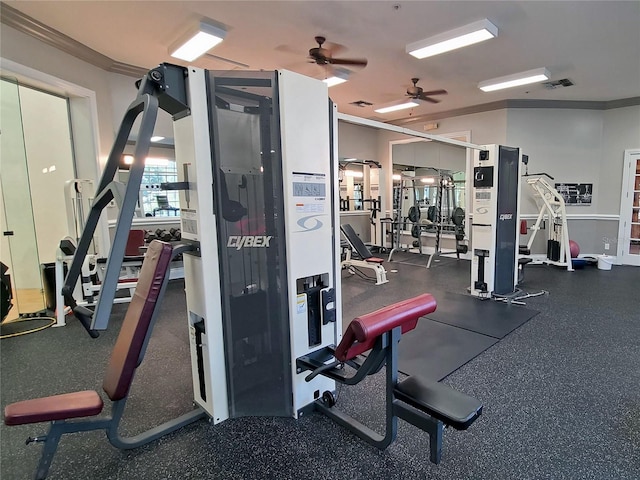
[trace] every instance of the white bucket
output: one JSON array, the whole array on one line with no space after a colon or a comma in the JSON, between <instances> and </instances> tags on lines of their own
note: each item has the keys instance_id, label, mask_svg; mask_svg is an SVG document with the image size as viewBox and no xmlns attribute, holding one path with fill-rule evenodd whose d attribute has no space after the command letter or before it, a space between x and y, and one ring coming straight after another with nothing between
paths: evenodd
<instances>
[{"instance_id":1,"label":"white bucket","mask_svg":"<svg viewBox=\"0 0 640 480\"><path fill-rule=\"evenodd\" d=\"M611 270L613 262L614 257L605 255L602 255L598 256L598 269L601 270Z\"/></svg>"}]
</instances>

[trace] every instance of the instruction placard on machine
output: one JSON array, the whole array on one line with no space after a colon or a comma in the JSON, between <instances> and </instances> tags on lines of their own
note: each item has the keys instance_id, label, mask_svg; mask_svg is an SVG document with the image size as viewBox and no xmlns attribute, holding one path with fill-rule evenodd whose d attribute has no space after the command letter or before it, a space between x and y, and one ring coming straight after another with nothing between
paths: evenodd
<instances>
[{"instance_id":1,"label":"instruction placard on machine","mask_svg":"<svg viewBox=\"0 0 640 480\"><path fill-rule=\"evenodd\" d=\"M297 213L324 213L325 208L327 187L326 182L326 175L319 173L307 173L293 172L292 190Z\"/></svg>"},{"instance_id":2,"label":"instruction placard on machine","mask_svg":"<svg viewBox=\"0 0 640 480\"><path fill-rule=\"evenodd\" d=\"M182 209L180 213L181 213L181 230L183 234L198 235L198 227L197 214L196 210L190 209Z\"/></svg>"}]
</instances>

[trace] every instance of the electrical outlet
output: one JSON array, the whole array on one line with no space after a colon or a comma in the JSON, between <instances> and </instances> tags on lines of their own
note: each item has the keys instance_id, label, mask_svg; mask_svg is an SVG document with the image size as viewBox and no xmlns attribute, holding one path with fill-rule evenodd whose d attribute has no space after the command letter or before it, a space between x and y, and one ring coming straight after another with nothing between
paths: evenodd
<instances>
[{"instance_id":1,"label":"electrical outlet","mask_svg":"<svg viewBox=\"0 0 640 480\"><path fill-rule=\"evenodd\" d=\"M604 245L604 249L607 250L609 250L610 246L610 244L609 243L605 243Z\"/></svg>"}]
</instances>

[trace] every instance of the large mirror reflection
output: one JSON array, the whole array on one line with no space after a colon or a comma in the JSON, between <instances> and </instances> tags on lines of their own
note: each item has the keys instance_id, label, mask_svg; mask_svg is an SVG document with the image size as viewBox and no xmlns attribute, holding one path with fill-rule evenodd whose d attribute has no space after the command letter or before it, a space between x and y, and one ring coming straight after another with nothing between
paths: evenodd
<instances>
[{"instance_id":1,"label":"large mirror reflection","mask_svg":"<svg viewBox=\"0 0 640 480\"><path fill-rule=\"evenodd\" d=\"M398 249L420 253L444 254L449 252L457 254L466 252L466 234L464 229L467 216L466 212L467 208L467 153L466 148L427 140L412 140L392 143L393 219L391 223L392 249Z\"/></svg>"}]
</instances>

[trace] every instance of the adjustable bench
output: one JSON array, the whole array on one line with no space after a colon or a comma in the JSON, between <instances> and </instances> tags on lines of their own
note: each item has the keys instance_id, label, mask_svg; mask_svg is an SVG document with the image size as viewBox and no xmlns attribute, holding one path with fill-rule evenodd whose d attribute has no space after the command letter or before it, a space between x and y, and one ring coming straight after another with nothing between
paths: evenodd
<instances>
[{"instance_id":1,"label":"adjustable bench","mask_svg":"<svg viewBox=\"0 0 640 480\"><path fill-rule=\"evenodd\" d=\"M135 291L125 316L104 377L103 389L112 402L111 417L87 418L99 415L103 409L103 400L97 391L89 390L22 401L5 406L4 421L8 426L45 422L51 422L49 431L45 436L29 438L26 443L44 442L44 447L35 477L38 480L45 479L62 434L94 430L105 430L110 443L117 448L124 449L137 448L206 416L205 411L197 409L145 432L130 438L122 438L118 432L119 425L136 369L142 362L167 283L169 266L174 256L192 249L187 244L173 247L169 244L155 240L150 245L142 266Z\"/></svg>"},{"instance_id":2,"label":"adjustable bench","mask_svg":"<svg viewBox=\"0 0 640 480\"><path fill-rule=\"evenodd\" d=\"M372 269L376 275L376 285L380 285L388 282L386 275L386 271L382 264L384 260L374 256L360 238L355 232L350 224L342 224L341 230L348 243L350 248L346 248L346 254L345 258L341 263L341 268L347 268L351 273L355 273L364 278L369 278L357 269L364 268ZM352 255L354 250L360 259L354 259Z\"/></svg>"},{"instance_id":3,"label":"adjustable bench","mask_svg":"<svg viewBox=\"0 0 640 480\"><path fill-rule=\"evenodd\" d=\"M430 460L437 465L441 458L444 427L450 426L458 430L465 430L482 414L482 404L474 398L456 391L445 385L416 376L409 377L398 383L398 346L401 336L415 328L419 318L436 310L436 300L429 294L423 294L416 297L393 304L368 314L357 317L350 323L339 345L335 348L327 347L297 359L297 369L299 373L310 371L305 379L309 381L317 375L323 375L345 384L356 384L368 375L375 374L385 367L386 382L385 395L385 434L381 435L358 421L335 408L336 401L332 392L325 392L314 404L315 408L372 445L384 449L394 441L397 433L397 419L400 418L428 433L430 437ZM354 375L347 375L344 368L345 363L355 370ZM366 359L363 363L356 357L368 351Z\"/></svg>"}]
</instances>

